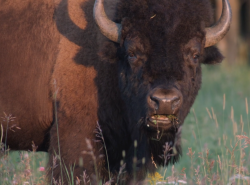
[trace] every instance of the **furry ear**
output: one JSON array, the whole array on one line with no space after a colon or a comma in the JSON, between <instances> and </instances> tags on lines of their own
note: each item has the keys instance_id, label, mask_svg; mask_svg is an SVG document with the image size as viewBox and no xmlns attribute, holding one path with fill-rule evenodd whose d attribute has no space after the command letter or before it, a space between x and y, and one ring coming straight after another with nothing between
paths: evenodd
<instances>
[{"instance_id":1,"label":"furry ear","mask_svg":"<svg viewBox=\"0 0 250 185\"><path fill-rule=\"evenodd\" d=\"M209 47L208 47L204 49L203 61L201 62L204 64L216 64L221 63L224 58L224 57L220 52L217 47L213 46Z\"/></svg>"}]
</instances>

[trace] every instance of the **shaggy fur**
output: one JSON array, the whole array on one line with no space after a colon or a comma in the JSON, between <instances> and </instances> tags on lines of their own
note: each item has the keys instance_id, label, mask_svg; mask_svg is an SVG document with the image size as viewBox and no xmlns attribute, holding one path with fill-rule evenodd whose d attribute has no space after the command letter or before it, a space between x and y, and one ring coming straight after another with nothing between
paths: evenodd
<instances>
[{"instance_id":1,"label":"shaggy fur","mask_svg":"<svg viewBox=\"0 0 250 185\"><path fill-rule=\"evenodd\" d=\"M38 150L44 150L48 147L47 140L53 117L53 105L50 96L50 89L49 84L57 53L57 49L60 37L53 19L52 19L55 7L49 0L39 1L32 3L34 1L20 1L12 2L0 0L0 26L1 24L0 34L0 117L4 117L3 111L8 115L11 114L16 119L8 124L8 128L13 127L13 131L9 130L7 139L10 149L31 149L32 140L39 146ZM3 122L4 130L7 130L7 122ZM22 129L16 129L17 126Z\"/></svg>"},{"instance_id":2,"label":"shaggy fur","mask_svg":"<svg viewBox=\"0 0 250 185\"><path fill-rule=\"evenodd\" d=\"M126 163L125 174L121 176L120 182L133 183L133 173L136 169L136 182L144 179L147 172L153 173L157 169L153 163L159 166L178 161L181 154L181 145L180 141L182 124L190 109L201 86L201 63L212 64L221 62L223 58L215 46L204 48L205 38L204 29L212 24L212 11L208 0L121 0L117 5L115 0L105 0L105 10L110 18L122 24L122 38L121 43L113 43L103 36L100 32L92 17L94 0L64 0L58 1L40 0L35 2L30 0L19 2L20 6L15 6L0 0L0 66L0 111L13 114L16 118L14 123L22 129L14 133L9 130L7 142L11 149L30 149L33 140L40 150L48 150L50 155L49 169L53 171L53 176L57 181L61 175L60 166L53 168L53 157L59 153L58 146L58 136L60 144L60 154L67 169L75 163L74 177L80 177L85 169L94 185L97 177L94 168L94 161L92 156L85 153L90 151L90 147L86 143L86 139L90 140L96 160L100 180L108 180L108 172L107 157L108 157L110 170L115 183L119 172L121 159ZM155 130L146 127L147 117L150 110L147 104L147 98L150 92L157 87L168 88L177 88L183 96L183 102L178 115L179 124L177 130L174 126L167 130L161 130L160 137ZM106 153L102 147L104 143L95 134L98 121L106 144L108 156L103 157ZM167 143L177 152L169 151L167 155L174 155L165 161L163 154L163 146ZM195 52L199 54L200 58L194 59ZM4 129L10 126L4 121ZM126 157L122 157L122 150L126 153ZM78 160L83 158L83 166ZM133 146L136 139L137 147ZM62 174L66 180L66 173Z\"/></svg>"}]
</instances>

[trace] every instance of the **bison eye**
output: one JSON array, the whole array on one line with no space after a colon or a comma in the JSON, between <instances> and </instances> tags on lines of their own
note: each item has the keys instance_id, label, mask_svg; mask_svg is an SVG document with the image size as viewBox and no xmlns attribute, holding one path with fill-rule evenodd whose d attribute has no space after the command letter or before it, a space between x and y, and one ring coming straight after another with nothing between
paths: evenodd
<instances>
[{"instance_id":1,"label":"bison eye","mask_svg":"<svg viewBox=\"0 0 250 185\"><path fill-rule=\"evenodd\" d=\"M199 54L194 54L193 57L194 60L198 60L200 56Z\"/></svg>"},{"instance_id":2,"label":"bison eye","mask_svg":"<svg viewBox=\"0 0 250 185\"><path fill-rule=\"evenodd\" d=\"M129 52L128 55L128 60L132 61L136 59L136 55L132 52Z\"/></svg>"}]
</instances>

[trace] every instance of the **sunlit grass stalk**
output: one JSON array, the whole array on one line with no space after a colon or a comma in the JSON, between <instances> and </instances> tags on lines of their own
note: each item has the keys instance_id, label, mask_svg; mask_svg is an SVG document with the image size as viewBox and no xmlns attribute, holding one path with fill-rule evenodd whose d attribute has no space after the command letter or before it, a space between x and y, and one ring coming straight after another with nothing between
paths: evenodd
<instances>
[{"instance_id":1,"label":"sunlit grass stalk","mask_svg":"<svg viewBox=\"0 0 250 185\"><path fill-rule=\"evenodd\" d=\"M56 167L57 166L56 163L58 156L56 153L55 148L54 151L54 156L52 156L52 160L53 158L52 163L52 167L51 168L52 174L51 178L52 176L51 181L51 185L53 184L53 171Z\"/></svg>"},{"instance_id":2,"label":"sunlit grass stalk","mask_svg":"<svg viewBox=\"0 0 250 185\"><path fill-rule=\"evenodd\" d=\"M5 117L5 121L7 122L6 132L5 141L5 149L4 147L5 156L7 156L7 153L5 152L8 152L7 141L8 130L9 128L8 129L9 123L9 117L5 114L7 113L4 113ZM7 166L9 166L8 160L9 161L7 158L6 163L7 161ZM7 177L7 173L5 173L6 177L5 175L5 180Z\"/></svg>"},{"instance_id":3,"label":"sunlit grass stalk","mask_svg":"<svg viewBox=\"0 0 250 185\"><path fill-rule=\"evenodd\" d=\"M215 113L213 108L211 108L212 112L212 117L215 122L216 126L216 134L219 138L219 128L220 130L219 126L216 114ZM225 96L223 96L223 111L225 108ZM218 151L216 151L216 155L219 155ZM222 128L224 128L223 126ZM222 152L223 154L223 151Z\"/></svg>"},{"instance_id":4,"label":"sunlit grass stalk","mask_svg":"<svg viewBox=\"0 0 250 185\"><path fill-rule=\"evenodd\" d=\"M225 116L225 112L226 102L226 96L224 92L223 97L223 110L222 123L222 129L224 134L224 125L225 121L224 123Z\"/></svg>"},{"instance_id":5,"label":"sunlit grass stalk","mask_svg":"<svg viewBox=\"0 0 250 185\"><path fill-rule=\"evenodd\" d=\"M98 175L99 176L97 167L96 156L94 154L94 150L92 145L89 139L85 138L85 139L87 146L87 148L91 151L84 151L81 153L86 154L87 154L91 156L94 164L94 168L96 176L96 181L99 182L98 179L99 179Z\"/></svg>"},{"instance_id":6,"label":"sunlit grass stalk","mask_svg":"<svg viewBox=\"0 0 250 185\"><path fill-rule=\"evenodd\" d=\"M239 174L241 177L241 167L243 166L242 161L242 157L241 159L242 155L242 142L240 139L240 143L239 147L240 151L239 162L239 167L240 171L239 169ZM242 118L242 114L241 116L241 122L240 120L241 126L241 135L243 135L243 130L244 124ZM238 185L240 185L240 180L238 180Z\"/></svg>"},{"instance_id":7,"label":"sunlit grass stalk","mask_svg":"<svg viewBox=\"0 0 250 185\"><path fill-rule=\"evenodd\" d=\"M105 151L107 162L108 170L109 180L111 183L111 177L110 172L109 161L108 154L105 142L101 127L100 126L98 122L97 123L97 128L103 142L103 144Z\"/></svg>"},{"instance_id":8,"label":"sunlit grass stalk","mask_svg":"<svg viewBox=\"0 0 250 185\"><path fill-rule=\"evenodd\" d=\"M69 167L69 171L68 170L68 169L64 161L63 160L64 170L65 172L67 176L66 175L67 179L69 185L74 185L75 184L74 181L74 173L75 163L73 164L74 165ZM70 171L70 174L69 172Z\"/></svg>"},{"instance_id":9,"label":"sunlit grass stalk","mask_svg":"<svg viewBox=\"0 0 250 185\"><path fill-rule=\"evenodd\" d=\"M49 184L53 185L53 166L51 170L52 171L51 174L52 175L51 178L51 183Z\"/></svg>"},{"instance_id":10,"label":"sunlit grass stalk","mask_svg":"<svg viewBox=\"0 0 250 185\"><path fill-rule=\"evenodd\" d=\"M63 165L62 167L62 162L60 150L60 146L59 135L58 120L57 111L57 104L56 106L57 96L56 81L54 81L55 88L54 99L55 116L55 122L57 130L58 147L58 152L60 164L61 175L62 183L63 185L63 174L62 169Z\"/></svg>"},{"instance_id":11,"label":"sunlit grass stalk","mask_svg":"<svg viewBox=\"0 0 250 185\"><path fill-rule=\"evenodd\" d=\"M7 137L8 131L9 119L7 117L7 125L6 130L5 143L5 154L6 156L7 148ZM5 120L6 118L7 114L6 116L5 114Z\"/></svg>"},{"instance_id":12,"label":"sunlit grass stalk","mask_svg":"<svg viewBox=\"0 0 250 185\"><path fill-rule=\"evenodd\" d=\"M201 145L200 132L199 131L198 122L195 112L194 108L193 110L192 108L195 119L197 129L199 140L198 138L199 142L200 148L201 151L203 164L204 168L203 167L204 171L205 177L207 173L206 174L205 163L203 153Z\"/></svg>"},{"instance_id":13,"label":"sunlit grass stalk","mask_svg":"<svg viewBox=\"0 0 250 185\"><path fill-rule=\"evenodd\" d=\"M123 158L120 162L120 166L119 173L117 177L117 181L116 184L118 184L120 179L120 175L122 174L124 169L125 169L126 165L127 164L123 162L125 162L126 152L124 149L122 152L122 158Z\"/></svg>"},{"instance_id":14,"label":"sunlit grass stalk","mask_svg":"<svg viewBox=\"0 0 250 185\"><path fill-rule=\"evenodd\" d=\"M36 174L35 167L35 159L36 151L38 147L35 145L34 141L32 141L32 156L31 154L32 158L32 170L34 174L35 175L30 176L32 177L32 181L36 180L35 179Z\"/></svg>"},{"instance_id":15,"label":"sunlit grass stalk","mask_svg":"<svg viewBox=\"0 0 250 185\"><path fill-rule=\"evenodd\" d=\"M222 133L224 134L224 129L225 119L225 115L226 101L226 96L224 92L223 97L223 109L222 124L222 131L223 131ZM222 160L225 161L225 155L224 151L226 151L221 147ZM221 170L221 174L227 173L227 169L226 171L225 168L223 164L221 166L222 169L219 170ZM225 148L224 144L224 140L223 143L223 145ZM227 175L223 175L226 176L227 179ZM225 169L225 173L224 171Z\"/></svg>"},{"instance_id":16,"label":"sunlit grass stalk","mask_svg":"<svg viewBox=\"0 0 250 185\"><path fill-rule=\"evenodd\" d=\"M248 113L248 100L246 96L245 101L246 110L247 118L248 128L249 134L249 138L250 136L250 127Z\"/></svg>"},{"instance_id":17,"label":"sunlit grass stalk","mask_svg":"<svg viewBox=\"0 0 250 185\"><path fill-rule=\"evenodd\" d=\"M165 168L163 175L164 180L165 179L166 173L168 168L165 166L163 169Z\"/></svg>"},{"instance_id":18,"label":"sunlit grass stalk","mask_svg":"<svg viewBox=\"0 0 250 185\"><path fill-rule=\"evenodd\" d=\"M232 106L231 107L231 119L233 126L233 133L235 141L236 141L236 137L235 137L238 131L237 124L235 121L234 116L234 110Z\"/></svg>"},{"instance_id":19,"label":"sunlit grass stalk","mask_svg":"<svg viewBox=\"0 0 250 185\"><path fill-rule=\"evenodd\" d=\"M35 153L33 150L31 155L32 159L32 167L31 165L32 173L33 173L30 177L32 184L33 184L35 176L36 176L35 169ZM34 179L33 177L34 175Z\"/></svg>"},{"instance_id":20,"label":"sunlit grass stalk","mask_svg":"<svg viewBox=\"0 0 250 185\"><path fill-rule=\"evenodd\" d=\"M32 155L32 170L34 174L34 177L36 175L35 166L35 153L33 150ZM33 176L31 176L32 181L34 181L33 178Z\"/></svg>"},{"instance_id":21,"label":"sunlit grass stalk","mask_svg":"<svg viewBox=\"0 0 250 185\"><path fill-rule=\"evenodd\" d=\"M126 163L123 162L123 160L121 160L121 162L120 162L120 169L119 169L119 172L117 176L117 181L116 181L116 184L121 184L121 183L119 183L119 180L120 180L120 176L123 173L123 171L125 168L126 167ZM123 183L122 184L123 184Z\"/></svg>"}]
</instances>

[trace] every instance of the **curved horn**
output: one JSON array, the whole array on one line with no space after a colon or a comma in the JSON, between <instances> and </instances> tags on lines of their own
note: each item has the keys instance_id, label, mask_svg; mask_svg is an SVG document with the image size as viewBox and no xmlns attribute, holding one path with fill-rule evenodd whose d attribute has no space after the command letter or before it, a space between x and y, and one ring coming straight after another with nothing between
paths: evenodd
<instances>
[{"instance_id":1,"label":"curved horn","mask_svg":"<svg viewBox=\"0 0 250 185\"><path fill-rule=\"evenodd\" d=\"M118 43L120 42L121 34L122 27L121 24L116 23L110 20L107 16L104 10L103 1L104 0L96 0L95 3L93 11L93 15L96 22L100 29L100 30L104 36L105 36L109 39L113 41Z\"/></svg>"},{"instance_id":2,"label":"curved horn","mask_svg":"<svg viewBox=\"0 0 250 185\"><path fill-rule=\"evenodd\" d=\"M220 41L226 34L228 31L229 30L232 17L232 14L230 4L228 0L223 0L223 7L222 14L219 20L216 24L211 27L205 29L206 33L206 40L205 47L208 47L213 45Z\"/></svg>"}]
</instances>

